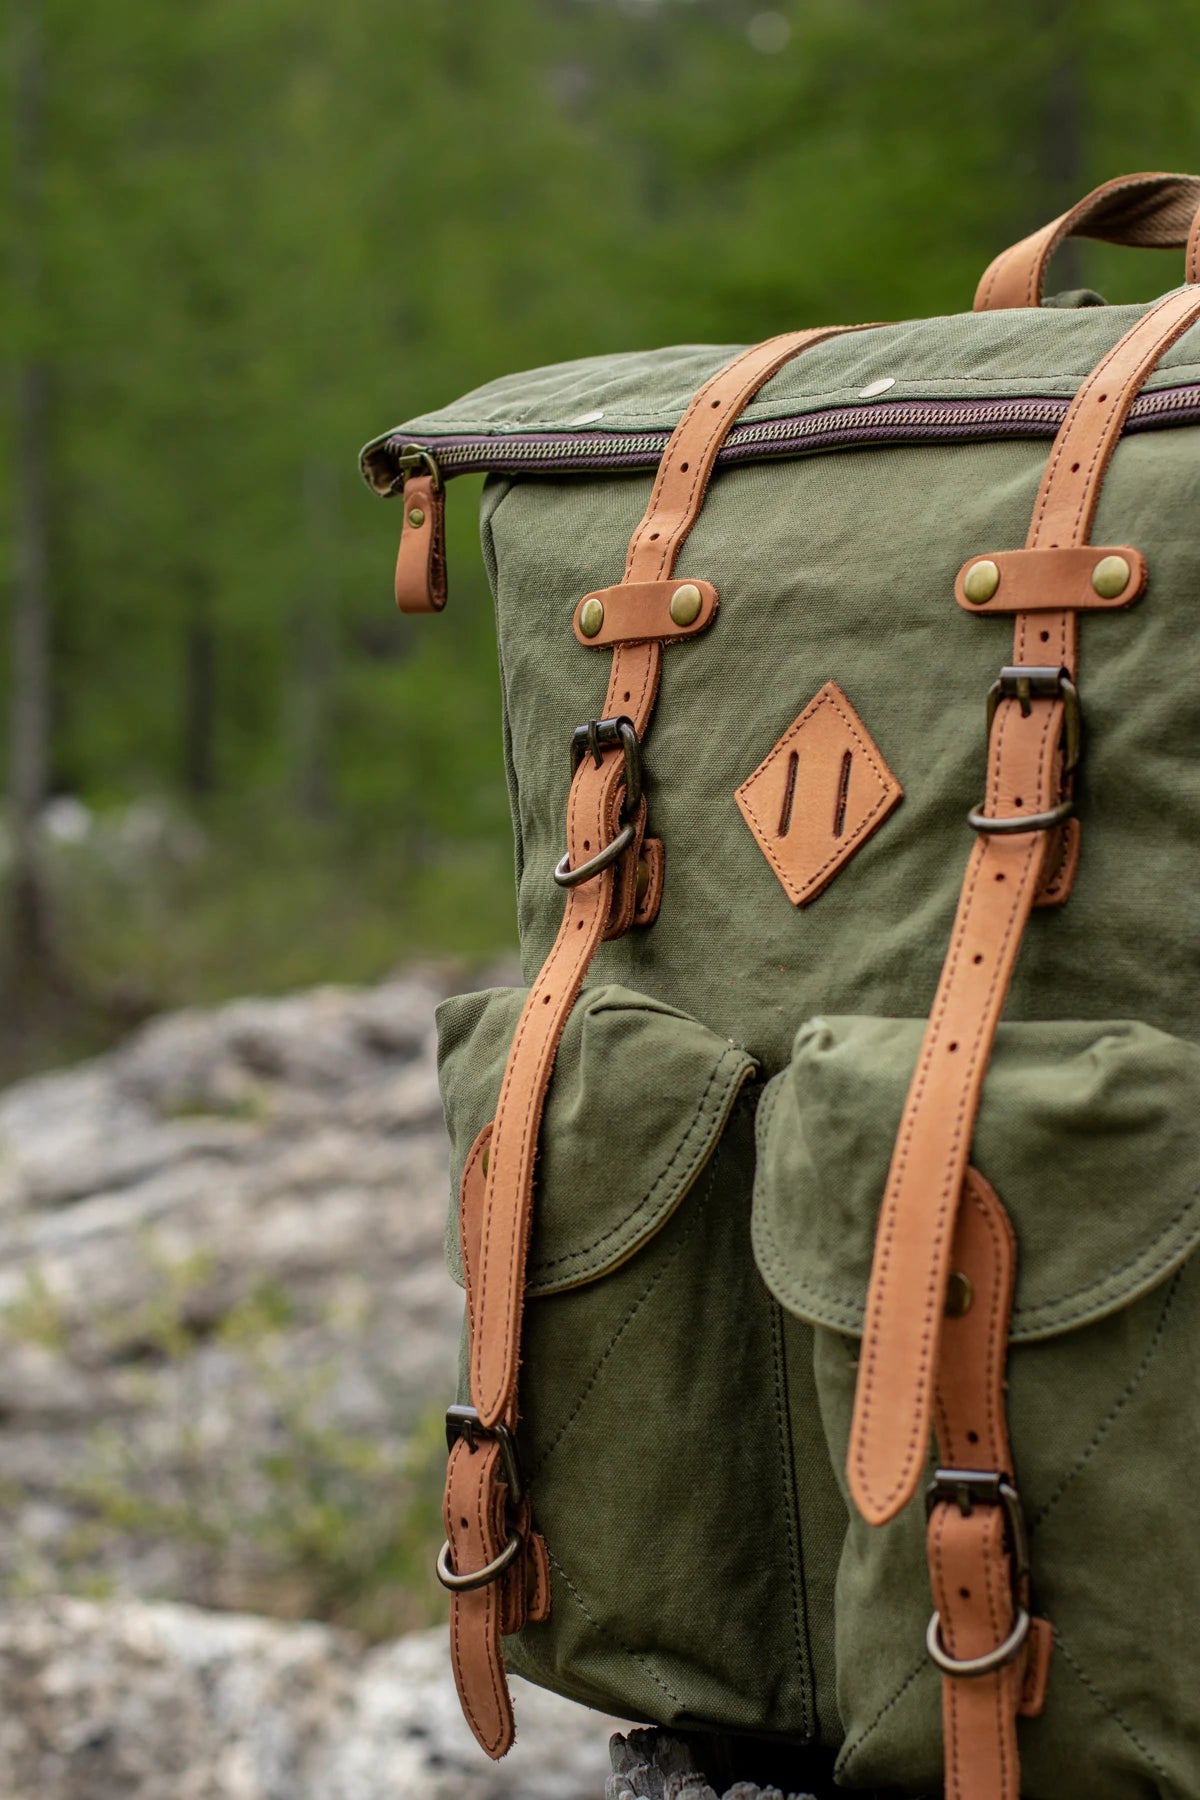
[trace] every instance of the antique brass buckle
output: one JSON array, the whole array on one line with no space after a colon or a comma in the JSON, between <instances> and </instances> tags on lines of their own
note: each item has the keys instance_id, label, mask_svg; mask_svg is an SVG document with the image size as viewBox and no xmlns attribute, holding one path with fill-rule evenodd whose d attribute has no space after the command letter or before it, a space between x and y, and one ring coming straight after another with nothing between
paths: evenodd
<instances>
[{"instance_id":1,"label":"antique brass buckle","mask_svg":"<svg viewBox=\"0 0 1200 1800\"><path fill-rule=\"evenodd\" d=\"M503 1424L484 1427L474 1406L453 1405L446 1412L446 1433L448 1450L452 1450L460 1439L464 1439L473 1455L478 1438L492 1439L499 1444L509 1508L519 1505L523 1496L523 1487L517 1449L512 1435ZM522 1534L510 1527L509 1538L500 1554L481 1570L456 1574L450 1563L451 1548L448 1541L444 1543L436 1561L436 1573L441 1584L451 1592L462 1593L483 1587L503 1574L514 1561L522 1546Z\"/></svg>"},{"instance_id":2,"label":"antique brass buckle","mask_svg":"<svg viewBox=\"0 0 1200 1800\"><path fill-rule=\"evenodd\" d=\"M1015 1622L1008 1636L995 1649L977 1658L954 1659L942 1643L940 1612L935 1610L927 1627L926 1650L936 1666L949 1676L970 1679L987 1675L1011 1662L1024 1646L1031 1628L1031 1616L1023 1601L1023 1589L1029 1573L1028 1537L1019 1494L1010 1477L1001 1472L939 1468L926 1493L926 1513L929 1518L939 1504L957 1504L964 1517L970 1517L976 1505L1002 1506L1005 1517L1007 1549L1010 1560Z\"/></svg>"},{"instance_id":3,"label":"antique brass buckle","mask_svg":"<svg viewBox=\"0 0 1200 1800\"><path fill-rule=\"evenodd\" d=\"M571 745L571 769L573 777L585 755L591 754L598 768L606 750L619 748L623 751L625 770L625 796L622 810L626 820L611 843L573 870L569 865L569 850L554 868L554 880L560 886L568 889L586 882L617 861L634 840L637 826L628 818L642 798L643 784L640 740L632 720L622 716L614 719L594 720L574 730Z\"/></svg>"},{"instance_id":4,"label":"antique brass buckle","mask_svg":"<svg viewBox=\"0 0 1200 1800\"><path fill-rule=\"evenodd\" d=\"M1077 689L1063 668L1042 666L1009 666L1003 668L989 691L987 699L986 745L989 749L996 712L1001 699L1016 699L1020 704L1023 716L1029 717L1034 699L1062 700L1064 704L1064 746L1063 779L1069 777L1079 761L1082 732L1081 708ZM974 830L986 835L1016 835L1036 831L1048 831L1063 823L1074 811L1074 801L1069 795L1051 809L1040 813L999 818L987 814L979 807L968 812L968 822Z\"/></svg>"}]
</instances>

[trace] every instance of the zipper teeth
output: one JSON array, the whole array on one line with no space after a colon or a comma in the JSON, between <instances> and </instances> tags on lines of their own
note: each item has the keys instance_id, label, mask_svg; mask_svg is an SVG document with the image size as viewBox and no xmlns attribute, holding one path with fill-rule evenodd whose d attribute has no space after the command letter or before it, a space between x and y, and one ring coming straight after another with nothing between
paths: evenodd
<instances>
[{"instance_id":1,"label":"zipper teeth","mask_svg":"<svg viewBox=\"0 0 1200 1800\"><path fill-rule=\"evenodd\" d=\"M871 407L849 406L733 427L717 457L718 464L748 460L761 455L784 454L814 446L835 447L908 439L952 441L985 433L1000 435L1053 435L1065 416L1071 401L1052 397L1035 399L884 402ZM444 477L483 469L506 472L529 468L547 472L652 468L658 463L671 434L668 430L641 430L623 434L555 432L423 440L411 433L392 433L380 447L401 473L398 460L403 450L413 445L430 449ZM1145 393L1135 402L1125 429L1147 428L1162 420L1200 413L1200 384Z\"/></svg>"}]
</instances>

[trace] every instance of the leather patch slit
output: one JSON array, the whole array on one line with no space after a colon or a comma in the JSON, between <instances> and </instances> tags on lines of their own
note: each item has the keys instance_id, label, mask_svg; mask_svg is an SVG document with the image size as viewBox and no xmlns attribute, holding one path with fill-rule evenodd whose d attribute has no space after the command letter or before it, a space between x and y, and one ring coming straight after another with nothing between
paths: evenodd
<instances>
[{"instance_id":1,"label":"leather patch slit","mask_svg":"<svg viewBox=\"0 0 1200 1800\"><path fill-rule=\"evenodd\" d=\"M832 681L825 684L735 794L736 802L759 846L793 904L801 906L816 898L884 821L904 794L862 721L841 689Z\"/></svg>"}]
</instances>

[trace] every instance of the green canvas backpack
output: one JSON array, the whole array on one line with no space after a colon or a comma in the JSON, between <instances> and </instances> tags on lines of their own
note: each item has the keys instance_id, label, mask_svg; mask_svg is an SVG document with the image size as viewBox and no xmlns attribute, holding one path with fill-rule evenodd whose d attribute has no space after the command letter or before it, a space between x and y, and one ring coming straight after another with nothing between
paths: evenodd
<instances>
[{"instance_id":1,"label":"green canvas backpack","mask_svg":"<svg viewBox=\"0 0 1200 1800\"><path fill-rule=\"evenodd\" d=\"M849 330L790 333L747 351L696 346L581 361L501 380L374 440L362 455L367 480L405 508L396 596L409 611L445 603L444 481L484 469L483 550L495 594L525 987L466 994L439 1009L440 1072L456 1182L446 1250L468 1299L441 1555L460 1698L478 1741L496 1757L513 1741L504 1665L593 1707L733 1743L746 1777L973 1800L1194 1800L1200 1792L1200 1536L1194 1524L1200 1458L1200 703L1200 314L1199 179L1154 174L1111 183L993 263L970 314ZM1070 231L1133 244L1188 244L1188 285L1143 308L1041 298L1046 259Z\"/></svg>"}]
</instances>

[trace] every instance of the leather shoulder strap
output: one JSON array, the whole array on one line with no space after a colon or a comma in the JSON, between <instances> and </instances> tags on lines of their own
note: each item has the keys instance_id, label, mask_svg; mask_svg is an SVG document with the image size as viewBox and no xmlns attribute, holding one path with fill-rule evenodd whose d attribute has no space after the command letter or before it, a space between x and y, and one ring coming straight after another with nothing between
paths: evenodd
<instances>
[{"instance_id":1,"label":"leather shoulder strap","mask_svg":"<svg viewBox=\"0 0 1200 1800\"><path fill-rule=\"evenodd\" d=\"M986 1068L1026 923L1039 891L1051 836L1045 829L1020 830L1021 818L1045 817L1061 804L1063 724L1076 673L1077 627L1068 586L1062 609L1017 615L1010 686L998 699L989 748L985 813L968 864L948 952L899 1128L878 1224L847 1469L852 1498L866 1520L881 1525L906 1506L916 1490L926 1455L950 1243ZM1086 543L1101 486L1133 399L1167 348L1200 317L1200 291L1191 289L1166 296L1127 333L1080 388L1057 437L1035 504L1027 547L1055 549ZM1021 670L1040 669L1041 688L1034 694L1029 675L1021 688Z\"/></svg>"},{"instance_id":2,"label":"leather shoulder strap","mask_svg":"<svg viewBox=\"0 0 1200 1800\"><path fill-rule=\"evenodd\" d=\"M537 1146L545 1100L561 1035L596 951L611 926L615 870L612 862L568 887L563 916L553 947L529 992L510 1051L490 1135L479 1139L469 1160L470 1390L484 1441L492 1434L485 1456L474 1438L459 1437L450 1454L446 1499L447 1549L457 1576L501 1559L514 1525L495 1489L504 1480L503 1460L494 1453L497 1433L515 1434L518 1421L518 1373ZM836 327L785 334L744 352L700 388L664 450L644 517L633 536L626 561L626 615L639 604L653 605L656 584L668 578L701 507L722 441L752 396L785 362L838 331ZM480 1745L493 1757L503 1756L513 1741L514 1725L501 1644L506 1609L491 1583L452 1594L452 1659L464 1712ZM567 804L568 871L574 874L614 844L630 771L622 741L601 742L597 731L576 772ZM628 721L639 746L649 724L661 676L662 636L639 639L635 632L613 645L604 719ZM545 1548L530 1530L531 1584L539 1606L547 1605ZM486 1147L488 1172L479 1193Z\"/></svg>"}]
</instances>

